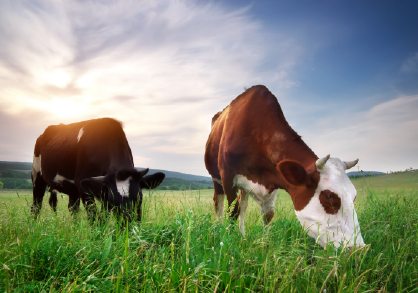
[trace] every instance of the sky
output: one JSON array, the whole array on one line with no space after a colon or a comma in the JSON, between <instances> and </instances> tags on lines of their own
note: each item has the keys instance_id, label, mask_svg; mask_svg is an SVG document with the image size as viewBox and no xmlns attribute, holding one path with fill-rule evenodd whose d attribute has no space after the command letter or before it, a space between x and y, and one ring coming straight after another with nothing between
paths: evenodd
<instances>
[{"instance_id":1,"label":"sky","mask_svg":"<svg viewBox=\"0 0 418 293\"><path fill-rule=\"evenodd\" d=\"M31 162L36 139L49 125L75 122L102 117L112 117L122 121L137 166L208 176L203 159L205 146L210 130L211 118L247 88L259 84L265 85L277 98L290 125L300 134L307 145L320 157L328 155L349 161L359 158L359 169L386 172L418 167L418 16L418 2L410 0L402 1L249 1L245 0L215 1L172 0L134 1L84 1L0 0L0 160Z\"/></svg>"}]
</instances>

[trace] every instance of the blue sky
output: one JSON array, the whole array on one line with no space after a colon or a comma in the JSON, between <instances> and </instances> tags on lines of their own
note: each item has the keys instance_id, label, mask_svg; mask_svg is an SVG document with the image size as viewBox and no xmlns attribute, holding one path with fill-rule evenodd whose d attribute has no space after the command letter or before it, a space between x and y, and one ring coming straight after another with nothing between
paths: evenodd
<instances>
[{"instance_id":1,"label":"blue sky","mask_svg":"<svg viewBox=\"0 0 418 293\"><path fill-rule=\"evenodd\" d=\"M246 88L263 83L276 95L288 121L318 156L330 155L346 160L360 159L359 167L364 170L387 171L418 167L418 17L418 3L413 1L136 1L1 1L0 6L0 128L3 138L0 144L0 160L31 162L35 140L48 125L73 122L100 117L114 117L123 121L137 166L157 168L207 176L203 161L204 146L210 131L210 119Z\"/></svg>"}]
</instances>

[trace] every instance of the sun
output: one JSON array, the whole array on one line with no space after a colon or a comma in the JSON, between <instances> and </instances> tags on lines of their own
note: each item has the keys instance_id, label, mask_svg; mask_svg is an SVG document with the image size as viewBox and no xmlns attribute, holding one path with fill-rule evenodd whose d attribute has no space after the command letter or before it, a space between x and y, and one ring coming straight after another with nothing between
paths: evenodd
<instances>
[{"instance_id":1,"label":"sun","mask_svg":"<svg viewBox=\"0 0 418 293\"><path fill-rule=\"evenodd\" d=\"M86 106L83 105L76 102L72 100L56 98L55 98L49 103L48 110L50 111L56 115L63 118L78 115L82 113L86 110Z\"/></svg>"},{"instance_id":2,"label":"sun","mask_svg":"<svg viewBox=\"0 0 418 293\"><path fill-rule=\"evenodd\" d=\"M46 75L45 78L47 82L54 85L58 87L62 87L62 88L66 87L71 80L71 78L69 74L63 71L55 71Z\"/></svg>"}]
</instances>

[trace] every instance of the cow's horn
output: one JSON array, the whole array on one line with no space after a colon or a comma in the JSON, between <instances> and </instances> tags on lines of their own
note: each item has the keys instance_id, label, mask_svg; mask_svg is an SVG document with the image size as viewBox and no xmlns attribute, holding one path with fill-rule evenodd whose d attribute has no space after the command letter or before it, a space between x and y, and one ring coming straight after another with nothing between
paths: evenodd
<instances>
[{"instance_id":1,"label":"cow's horn","mask_svg":"<svg viewBox=\"0 0 418 293\"><path fill-rule=\"evenodd\" d=\"M346 162L344 160L345 166L346 164L346 169L350 169L356 165L358 163L359 159L355 159L357 160Z\"/></svg>"},{"instance_id":2,"label":"cow's horn","mask_svg":"<svg viewBox=\"0 0 418 293\"><path fill-rule=\"evenodd\" d=\"M149 168L145 168L147 169L144 169L140 171L139 170L139 175L140 173L142 178L144 176L149 172Z\"/></svg>"},{"instance_id":3,"label":"cow's horn","mask_svg":"<svg viewBox=\"0 0 418 293\"><path fill-rule=\"evenodd\" d=\"M315 164L317 165L315 166L319 169L322 169L323 168L330 157L330 155L327 155L326 157L318 159Z\"/></svg>"},{"instance_id":4,"label":"cow's horn","mask_svg":"<svg viewBox=\"0 0 418 293\"><path fill-rule=\"evenodd\" d=\"M96 177L91 177L91 179L99 183L102 183L104 180L105 176L98 176Z\"/></svg>"}]
</instances>

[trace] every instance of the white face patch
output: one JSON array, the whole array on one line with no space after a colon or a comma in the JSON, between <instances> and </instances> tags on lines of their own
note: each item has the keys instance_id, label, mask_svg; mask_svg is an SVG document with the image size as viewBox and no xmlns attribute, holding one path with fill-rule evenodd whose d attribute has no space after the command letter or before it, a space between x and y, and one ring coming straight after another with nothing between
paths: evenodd
<instances>
[{"instance_id":1,"label":"white face patch","mask_svg":"<svg viewBox=\"0 0 418 293\"><path fill-rule=\"evenodd\" d=\"M117 181L116 183L118 192L120 193L122 197L129 197L129 193L130 181L132 177L131 176L126 179L127 180L121 181Z\"/></svg>"},{"instance_id":2,"label":"white face patch","mask_svg":"<svg viewBox=\"0 0 418 293\"><path fill-rule=\"evenodd\" d=\"M349 247L354 246L354 242L358 246L364 246L365 244L361 234L356 212L354 206L353 202L356 195L356 190L351 182L345 172L346 166L339 158L330 158L322 169L318 170L320 174L320 180L314 195L304 209L295 212L301 224L305 229L309 229L308 235L318 240L321 246L325 247L327 242L333 242L336 247L339 247L341 242L345 242ZM336 214L330 214L326 213L319 199L320 193L325 190L329 190L337 195L341 200L341 206Z\"/></svg>"},{"instance_id":3,"label":"white face patch","mask_svg":"<svg viewBox=\"0 0 418 293\"><path fill-rule=\"evenodd\" d=\"M72 180L68 179L63 176L62 176L57 173L53 180L53 182L58 183L56 184L62 185L63 181L67 181L74 184L74 180Z\"/></svg>"},{"instance_id":4,"label":"white face patch","mask_svg":"<svg viewBox=\"0 0 418 293\"><path fill-rule=\"evenodd\" d=\"M84 131L83 130L84 127L82 127L79 132L78 134L77 141L78 143L79 141L82 136Z\"/></svg>"},{"instance_id":5,"label":"white face patch","mask_svg":"<svg viewBox=\"0 0 418 293\"><path fill-rule=\"evenodd\" d=\"M35 183L38 172L40 172L40 174L42 174L41 167L41 155L38 156L40 157L36 157L34 154L33 158L32 173L33 179L33 183L34 181Z\"/></svg>"}]
</instances>

